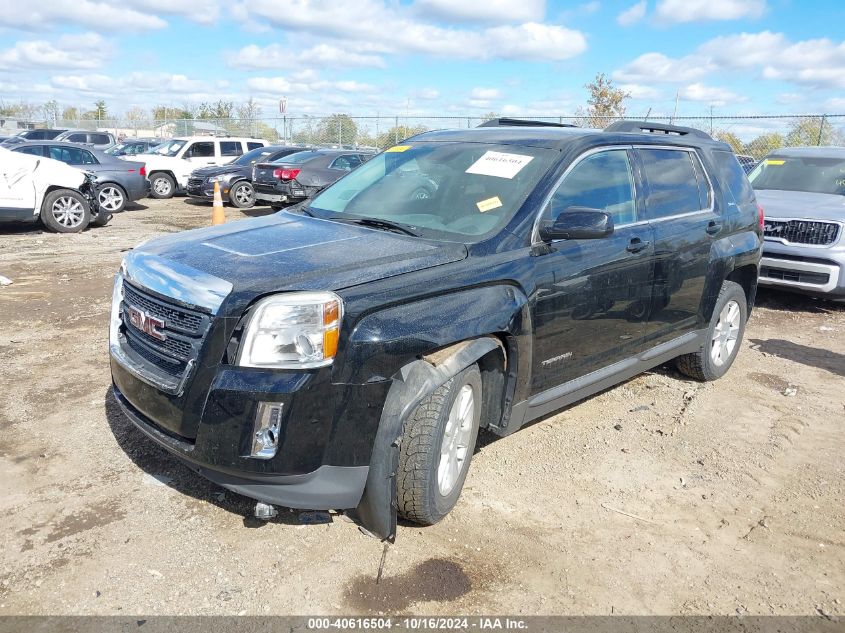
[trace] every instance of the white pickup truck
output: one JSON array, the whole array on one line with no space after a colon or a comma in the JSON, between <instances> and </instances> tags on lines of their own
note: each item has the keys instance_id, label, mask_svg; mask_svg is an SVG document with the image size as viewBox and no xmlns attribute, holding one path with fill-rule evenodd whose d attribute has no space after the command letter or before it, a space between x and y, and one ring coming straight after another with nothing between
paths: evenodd
<instances>
[{"instance_id":1,"label":"white pickup truck","mask_svg":"<svg viewBox=\"0 0 845 633\"><path fill-rule=\"evenodd\" d=\"M213 165L223 165L254 149L268 145L266 140L252 138L196 136L175 138L158 146L149 153L134 155L131 159L146 163L146 168L151 187L150 196L154 198L171 198L175 193L185 191L191 172L198 168Z\"/></svg>"},{"instance_id":2,"label":"white pickup truck","mask_svg":"<svg viewBox=\"0 0 845 633\"><path fill-rule=\"evenodd\" d=\"M100 216L93 178L89 174L56 160L15 152L0 147L0 221L35 222L39 220L51 231L63 233L81 232L91 223L98 225L104 224L111 215Z\"/></svg>"}]
</instances>

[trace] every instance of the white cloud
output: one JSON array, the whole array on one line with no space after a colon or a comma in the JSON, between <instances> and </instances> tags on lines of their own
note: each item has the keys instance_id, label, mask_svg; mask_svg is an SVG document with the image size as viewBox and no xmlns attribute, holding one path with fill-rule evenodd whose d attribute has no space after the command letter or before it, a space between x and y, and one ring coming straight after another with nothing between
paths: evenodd
<instances>
[{"instance_id":1,"label":"white cloud","mask_svg":"<svg viewBox=\"0 0 845 633\"><path fill-rule=\"evenodd\" d=\"M228 63L230 67L249 70L262 69L282 69L308 67L329 68L360 67L375 67L382 68L386 65L382 57L374 54L360 53L323 43L307 49L298 51L278 44L271 44L265 47L254 45L245 46L235 53L228 55Z\"/></svg>"},{"instance_id":2,"label":"white cloud","mask_svg":"<svg viewBox=\"0 0 845 633\"><path fill-rule=\"evenodd\" d=\"M362 93L373 92L377 89L373 85L350 80L331 81L318 79L315 75L311 75L304 80L291 80L285 77L254 77L247 80L246 85L249 90L258 94L273 95L297 95L323 93L328 96L336 92L349 93Z\"/></svg>"},{"instance_id":3,"label":"white cloud","mask_svg":"<svg viewBox=\"0 0 845 633\"><path fill-rule=\"evenodd\" d=\"M688 101L703 102L717 106L722 106L731 103L738 103L746 101L746 97L737 94L727 89L713 86L707 86L701 83L694 83L679 91L679 95L681 99Z\"/></svg>"},{"instance_id":4,"label":"white cloud","mask_svg":"<svg viewBox=\"0 0 845 633\"><path fill-rule=\"evenodd\" d=\"M127 7L124 2L111 2L91 0L39 0L20 8L8 6L0 10L0 25L15 28L42 31L45 26L71 24L81 25L92 30L104 32L119 29L149 30L166 27L166 22L158 16Z\"/></svg>"},{"instance_id":5,"label":"white cloud","mask_svg":"<svg viewBox=\"0 0 845 633\"><path fill-rule=\"evenodd\" d=\"M93 32L77 35L66 35L56 38L53 43L43 40L19 41L12 48L0 51L0 69L15 70L23 70L39 68L62 69L93 69L99 67L110 50L110 46L98 35Z\"/></svg>"},{"instance_id":6,"label":"white cloud","mask_svg":"<svg viewBox=\"0 0 845 633\"><path fill-rule=\"evenodd\" d=\"M545 0L462 0L458 3L454 0L416 0L414 7L422 18L433 18L460 22L483 23L516 23L542 20L545 14Z\"/></svg>"},{"instance_id":7,"label":"white cloud","mask_svg":"<svg viewBox=\"0 0 845 633\"><path fill-rule=\"evenodd\" d=\"M181 74L135 72L123 77L114 77L99 73L80 75L54 75L51 79L51 84L55 87L87 94L106 96L114 96L128 91L132 93L147 93L159 95L188 95L205 92L211 93L226 86L226 82L215 82L193 79Z\"/></svg>"},{"instance_id":8,"label":"white cloud","mask_svg":"<svg viewBox=\"0 0 845 633\"><path fill-rule=\"evenodd\" d=\"M790 42L783 34L764 31L757 33L743 33L735 35L717 37L701 45L692 54L679 58L671 58L656 52L644 54L612 73L613 78L623 82L638 83L685 83L694 82L713 72L743 71L747 77L750 70L757 69L762 78L784 81L819 89L845 89L845 42L835 42L828 39L819 39Z\"/></svg>"},{"instance_id":9,"label":"white cloud","mask_svg":"<svg viewBox=\"0 0 845 633\"><path fill-rule=\"evenodd\" d=\"M703 21L716 21L735 20L745 18L760 18L767 8L766 0L659 0L655 13L658 22L665 23L681 23Z\"/></svg>"},{"instance_id":10,"label":"white cloud","mask_svg":"<svg viewBox=\"0 0 845 633\"><path fill-rule=\"evenodd\" d=\"M633 83L629 83L625 84L620 84L618 88L627 93L634 99L651 100L659 100L663 96L660 90L657 89L652 86Z\"/></svg>"},{"instance_id":11,"label":"white cloud","mask_svg":"<svg viewBox=\"0 0 845 633\"><path fill-rule=\"evenodd\" d=\"M643 19L645 16L647 9L647 0L640 0L640 1L631 6L618 14L616 20L619 25L624 26L629 26Z\"/></svg>"},{"instance_id":12,"label":"white cloud","mask_svg":"<svg viewBox=\"0 0 845 633\"><path fill-rule=\"evenodd\" d=\"M424 88L412 94L413 97L424 100L436 100L441 96L439 91L435 89L431 88Z\"/></svg>"},{"instance_id":13,"label":"white cloud","mask_svg":"<svg viewBox=\"0 0 845 633\"><path fill-rule=\"evenodd\" d=\"M500 90L495 88L486 88L476 87L471 91L470 96L472 99L481 100L493 100L502 98L502 94Z\"/></svg>"},{"instance_id":14,"label":"white cloud","mask_svg":"<svg viewBox=\"0 0 845 633\"><path fill-rule=\"evenodd\" d=\"M714 66L705 58L693 55L675 59L660 53L645 53L612 74L613 78L620 81L634 83L677 82L684 82L696 80L714 70Z\"/></svg>"},{"instance_id":15,"label":"white cloud","mask_svg":"<svg viewBox=\"0 0 845 633\"><path fill-rule=\"evenodd\" d=\"M479 29L449 28L417 20L416 9L400 4L386 4L380 0L287 0L284 11L280 11L276 0L244 0L240 13L241 19L250 20L262 19L276 27L292 32L355 42L359 53L419 53L428 55L461 59L506 59L561 60L575 56L586 50L586 39L582 33L562 26L528 22L516 25L505 25Z\"/></svg>"}]
</instances>

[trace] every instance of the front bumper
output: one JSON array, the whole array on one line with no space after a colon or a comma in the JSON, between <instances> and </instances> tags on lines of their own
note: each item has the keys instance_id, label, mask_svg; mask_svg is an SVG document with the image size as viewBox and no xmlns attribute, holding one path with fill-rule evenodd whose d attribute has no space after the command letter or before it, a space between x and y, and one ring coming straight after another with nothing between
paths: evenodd
<instances>
[{"instance_id":1,"label":"front bumper","mask_svg":"<svg viewBox=\"0 0 845 633\"><path fill-rule=\"evenodd\" d=\"M214 183L204 180L198 183L193 179L189 179L186 189L187 196L202 199L208 201L213 201L214 193ZM220 188L221 198L223 202L229 202L229 192L230 188L228 183L220 182Z\"/></svg>"},{"instance_id":2,"label":"front bumper","mask_svg":"<svg viewBox=\"0 0 845 633\"><path fill-rule=\"evenodd\" d=\"M161 431L132 406L116 386L114 392L115 397L125 415L142 433L172 454L192 470L209 480L231 491L262 502L292 508L321 510L354 508L359 504L369 472L369 466L342 466L322 465L308 473L292 475L281 475L248 473L216 467L193 458L193 446Z\"/></svg>"},{"instance_id":3,"label":"front bumper","mask_svg":"<svg viewBox=\"0 0 845 633\"><path fill-rule=\"evenodd\" d=\"M845 300L845 253L841 247L828 248L805 248L794 246L784 246L766 241L760 268L759 285L802 294L824 297L836 300Z\"/></svg>"}]
</instances>

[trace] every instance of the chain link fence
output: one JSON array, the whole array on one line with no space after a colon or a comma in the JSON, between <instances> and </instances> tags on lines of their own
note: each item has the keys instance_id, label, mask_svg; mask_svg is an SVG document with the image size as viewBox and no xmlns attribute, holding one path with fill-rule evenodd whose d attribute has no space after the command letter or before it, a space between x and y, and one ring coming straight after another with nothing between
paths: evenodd
<instances>
[{"instance_id":1,"label":"chain link fence","mask_svg":"<svg viewBox=\"0 0 845 633\"><path fill-rule=\"evenodd\" d=\"M342 113L326 116L296 116L248 119L225 118L215 119L102 119L60 120L49 123L52 127L106 131L112 132L117 138L149 138L164 139L176 136L198 135L258 137L274 143L334 147L366 147L384 149L420 132L439 129L474 128L489 119L482 116L353 116ZM650 122L674 124L699 129L729 144L736 153L749 155L757 159L780 147L828 145L845 145L845 114L809 114L805 115L774 115L649 117ZM621 117L568 116L515 117L554 123L602 129ZM49 126L47 122L18 121L0 118L0 133L14 133L20 129Z\"/></svg>"}]
</instances>

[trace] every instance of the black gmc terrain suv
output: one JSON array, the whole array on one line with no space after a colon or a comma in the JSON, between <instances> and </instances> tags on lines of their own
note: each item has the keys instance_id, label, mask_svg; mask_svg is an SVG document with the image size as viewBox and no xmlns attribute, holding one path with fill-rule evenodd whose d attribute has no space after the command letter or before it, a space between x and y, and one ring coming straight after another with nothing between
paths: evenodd
<instances>
[{"instance_id":1,"label":"black gmc terrain suv","mask_svg":"<svg viewBox=\"0 0 845 633\"><path fill-rule=\"evenodd\" d=\"M762 211L731 148L696 130L638 122L619 122L602 131L502 123L497 127L422 133L375 157L310 200L267 217L162 237L128 253L115 280L110 340L114 396L135 426L202 476L265 504L312 509L344 509L373 535L394 539L397 515L425 525L439 521L457 503L481 427L499 436L657 365L674 360L682 372L701 381L720 378L734 362L755 296L762 241Z\"/></svg>"}]
</instances>

